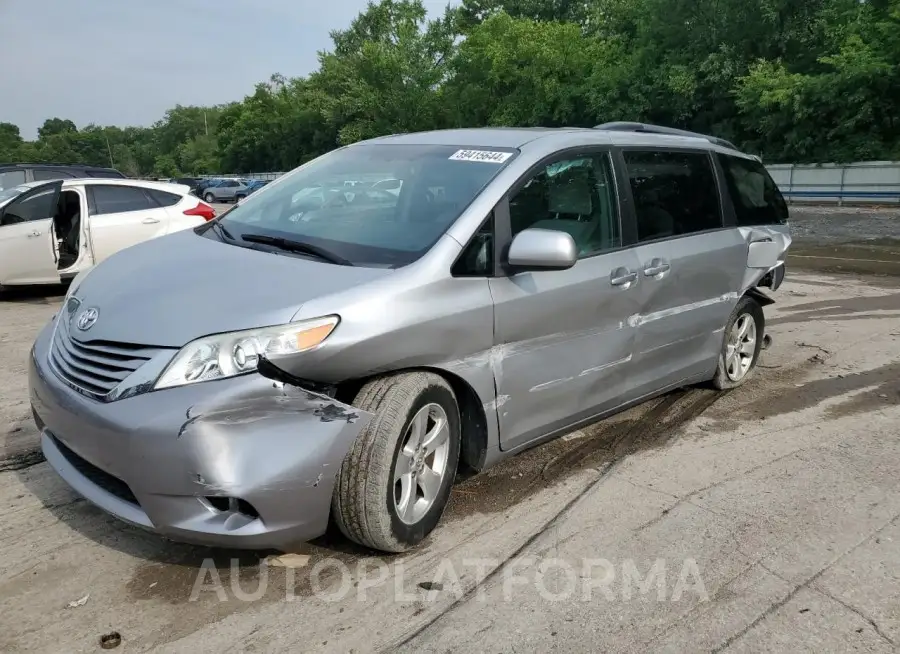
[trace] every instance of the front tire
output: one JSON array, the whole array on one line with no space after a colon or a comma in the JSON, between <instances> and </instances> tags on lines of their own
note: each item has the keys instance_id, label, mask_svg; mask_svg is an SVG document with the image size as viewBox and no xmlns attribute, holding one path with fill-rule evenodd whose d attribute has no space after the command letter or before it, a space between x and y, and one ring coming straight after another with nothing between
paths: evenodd
<instances>
[{"instance_id":1,"label":"front tire","mask_svg":"<svg viewBox=\"0 0 900 654\"><path fill-rule=\"evenodd\" d=\"M210 193L208 193L204 195L204 200L208 203L212 204L215 200L215 196Z\"/></svg>"},{"instance_id":2,"label":"front tire","mask_svg":"<svg viewBox=\"0 0 900 654\"><path fill-rule=\"evenodd\" d=\"M339 471L332 501L332 513L341 532L356 543L385 552L403 552L420 543L437 525L447 504L457 469L460 445L460 421L457 401L450 385L440 375L424 372L411 372L371 380L360 391L352 405L374 414L373 419L359 435L344 460Z\"/></svg>"},{"instance_id":3,"label":"front tire","mask_svg":"<svg viewBox=\"0 0 900 654\"><path fill-rule=\"evenodd\" d=\"M752 375L755 370L765 335L765 319L762 307L752 298L744 296L738 303L730 317L724 331L723 343L715 375L712 382L714 387L719 390L730 390L744 384Z\"/></svg>"}]
</instances>

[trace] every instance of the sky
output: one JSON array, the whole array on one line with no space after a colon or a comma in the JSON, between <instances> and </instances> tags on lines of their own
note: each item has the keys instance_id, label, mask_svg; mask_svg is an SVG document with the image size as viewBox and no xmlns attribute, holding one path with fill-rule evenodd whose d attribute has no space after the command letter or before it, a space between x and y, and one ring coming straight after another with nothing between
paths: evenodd
<instances>
[{"instance_id":1,"label":"sky","mask_svg":"<svg viewBox=\"0 0 900 654\"><path fill-rule=\"evenodd\" d=\"M24 139L35 139L38 127L50 117L71 119L80 129L88 124L149 126L175 105L212 105L241 99L253 91L255 84L277 73L290 77L308 74L317 67L317 52L331 47L329 31L345 28L366 5L366 0L0 0L0 121L18 125ZM430 13L439 14L446 0L425 0Z\"/></svg>"}]
</instances>

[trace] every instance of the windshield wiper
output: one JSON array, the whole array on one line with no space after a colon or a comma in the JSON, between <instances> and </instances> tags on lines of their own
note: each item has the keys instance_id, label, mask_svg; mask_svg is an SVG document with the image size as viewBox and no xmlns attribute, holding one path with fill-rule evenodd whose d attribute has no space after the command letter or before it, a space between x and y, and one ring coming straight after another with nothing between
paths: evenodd
<instances>
[{"instance_id":1,"label":"windshield wiper","mask_svg":"<svg viewBox=\"0 0 900 654\"><path fill-rule=\"evenodd\" d=\"M236 240L234 236L220 223L218 219L211 220L212 227L221 237L223 236L230 240Z\"/></svg>"},{"instance_id":2,"label":"windshield wiper","mask_svg":"<svg viewBox=\"0 0 900 654\"><path fill-rule=\"evenodd\" d=\"M320 247L306 243L283 238L259 234L242 234L241 239L248 242L272 246L283 250L312 255L320 259L334 264L348 266L354 266L352 262L329 251Z\"/></svg>"}]
</instances>

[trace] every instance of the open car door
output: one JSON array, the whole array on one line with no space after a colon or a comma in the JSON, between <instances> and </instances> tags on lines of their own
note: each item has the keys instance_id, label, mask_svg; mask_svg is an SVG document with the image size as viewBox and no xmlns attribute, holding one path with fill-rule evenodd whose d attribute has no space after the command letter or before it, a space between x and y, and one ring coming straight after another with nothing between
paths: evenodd
<instances>
[{"instance_id":1,"label":"open car door","mask_svg":"<svg viewBox=\"0 0 900 654\"><path fill-rule=\"evenodd\" d=\"M0 285L59 283L53 232L53 218L56 212L62 181L58 180L34 188L18 196L0 210Z\"/></svg>"}]
</instances>

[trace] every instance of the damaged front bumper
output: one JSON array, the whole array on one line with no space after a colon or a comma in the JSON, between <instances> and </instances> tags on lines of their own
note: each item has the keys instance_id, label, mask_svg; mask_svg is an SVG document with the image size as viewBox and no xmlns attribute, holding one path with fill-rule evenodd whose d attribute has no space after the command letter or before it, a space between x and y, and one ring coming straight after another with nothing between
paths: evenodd
<instances>
[{"instance_id":1,"label":"damaged front bumper","mask_svg":"<svg viewBox=\"0 0 900 654\"><path fill-rule=\"evenodd\" d=\"M152 392L104 404L84 397L64 384L47 365L51 329L42 330L31 353L29 376L31 402L46 459L61 477L87 500L126 522L157 532L174 540L214 546L257 549L286 547L321 535L326 531L335 477L345 454L372 416L325 396L253 375Z\"/></svg>"}]
</instances>

